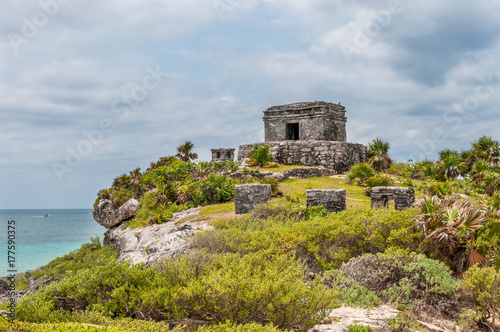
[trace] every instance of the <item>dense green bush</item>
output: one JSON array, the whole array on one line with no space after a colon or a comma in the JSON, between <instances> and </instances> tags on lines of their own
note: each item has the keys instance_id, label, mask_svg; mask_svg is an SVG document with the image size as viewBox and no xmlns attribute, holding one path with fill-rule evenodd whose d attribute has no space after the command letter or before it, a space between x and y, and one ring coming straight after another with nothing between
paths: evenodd
<instances>
[{"instance_id":1,"label":"dense green bush","mask_svg":"<svg viewBox=\"0 0 500 332\"><path fill-rule=\"evenodd\" d=\"M106 263L117 259L118 255L117 251L111 249L107 246L102 246L98 237L91 238L91 243L83 244L80 248L61 257L56 258L47 264L42 270L34 271L31 275L32 277L39 278L46 276L52 279L59 280L72 275L79 270L93 268Z\"/></svg>"},{"instance_id":2,"label":"dense green bush","mask_svg":"<svg viewBox=\"0 0 500 332\"><path fill-rule=\"evenodd\" d=\"M332 301L337 294L333 291L325 289L319 280L310 283L306 282L302 264L291 255L277 255L270 251L263 250L258 252L241 256L237 254L228 254L216 256L211 264L211 269L202 273L198 279L192 279L185 288L179 291L178 296L180 305L187 311L188 316L204 317L217 322L224 322L228 320L241 324L256 321L261 323L270 322L281 328L301 327L306 328L321 320L332 307Z\"/></svg>"},{"instance_id":3,"label":"dense green bush","mask_svg":"<svg viewBox=\"0 0 500 332\"><path fill-rule=\"evenodd\" d=\"M274 158L270 152L270 146L268 145L264 145L260 146L258 145L254 145L251 151L248 156L248 158L250 158L254 160L258 163L258 165L262 167L263 166L267 163L272 162Z\"/></svg>"},{"instance_id":4,"label":"dense green bush","mask_svg":"<svg viewBox=\"0 0 500 332\"><path fill-rule=\"evenodd\" d=\"M385 174L381 173L379 173L367 179L364 184L368 187L371 188L379 186L390 186L394 184L394 183L393 179L389 176Z\"/></svg>"},{"instance_id":5,"label":"dense green bush","mask_svg":"<svg viewBox=\"0 0 500 332\"><path fill-rule=\"evenodd\" d=\"M153 164L142 174L139 169L132 171L129 176L125 174L115 179L111 188L101 190L98 194L94 207L103 199L111 200L116 209L130 199L134 198L140 201L139 217L129 223L135 226L145 225L149 223L161 223L171 219L174 213L187 209L195 205L204 205L227 202L234 198L234 186L241 182L230 178L231 174L237 171L239 164L231 162L202 162L194 163L181 161L174 157L166 157ZM249 177L248 181L258 181Z\"/></svg>"},{"instance_id":6,"label":"dense green bush","mask_svg":"<svg viewBox=\"0 0 500 332\"><path fill-rule=\"evenodd\" d=\"M466 291L473 298L477 305L478 310L485 315L489 315L495 307L493 306L494 278L496 272L493 267L481 267L477 265L473 265L464 275L463 286ZM496 307L500 306L500 296L497 295L495 302Z\"/></svg>"},{"instance_id":7,"label":"dense green bush","mask_svg":"<svg viewBox=\"0 0 500 332\"><path fill-rule=\"evenodd\" d=\"M375 175L375 171L373 169L369 164L365 163L358 163L351 167L349 172L347 174L348 179L351 184L359 185L363 185L369 178Z\"/></svg>"},{"instance_id":8,"label":"dense green bush","mask_svg":"<svg viewBox=\"0 0 500 332\"><path fill-rule=\"evenodd\" d=\"M271 322L278 327L310 327L319 320L332 308L337 292L333 290L327 290L319 278L311 283L307 281L302 263L291 254L278 254L272 249L243 255L237 254L225 254L213 256L203 254L174 261L167 261L155 268L147 268L119 263L115 260L110 260L103 265L80 270L56 283L43 288L19 302L17 314L20 320L35 323L79 322L79 316L74 313L95 317L89 313L96 313L97 317L112 318L132 318L162 320L167 319L181 319L187 317L198 317L221 323L228 322L242 324L254 322L265 323Z\"/></svg>"},{"instance_id":9,"label":"dense green bush","mask_svg":"<svg viewBox=\"0 0 500 332\"><path fill-rule=\"evenodd\" d=\"M105 316L98 312L93 311L66 313L65 321L58 323L44 324L24 322L17 320L10 322L6 318L0 317L0 330L5 331L11 329L13 330L37 332L62 332L73 331L78 332L82 331L91 332L145 332L184 331L184 327L178 327L171 329L163 322L158 322L139 320L128 318L117 318L113 319Z\"/></svg>"},{"instance_id":10,"label":"dense green bush","mask_svg":"<svg viewBox=\"0 0 500 332\"><path fill-rule=\"evenodd\" d=\"M451 275L451 271L444 263L430 259L421 254L410 253L406 255L388 252L374 255L368 254L354 259L342 265L341 269L328 274L327 281L333 289L342 289L341 300L348 305L358 305L369 307L377 304L381 300L403 307L409 307L422 303L433 308L428 310L439 310L434 307L438 306L440 310L450 310L456 303L455 292L460 288L460 283Z\"/></svg>"}]
</instances>

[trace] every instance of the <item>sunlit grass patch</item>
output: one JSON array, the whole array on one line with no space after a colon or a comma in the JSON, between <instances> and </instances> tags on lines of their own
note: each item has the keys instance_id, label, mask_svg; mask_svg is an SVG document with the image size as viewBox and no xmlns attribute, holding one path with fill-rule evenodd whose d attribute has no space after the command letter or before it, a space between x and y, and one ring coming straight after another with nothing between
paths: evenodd
<instances>
[{"instance_id":1,"label":"sunlit grass patch","mask_svg":"<svg viewBox=\"0 0 500 332\"><path fill-rule=\"evenodd\" d=\"M349 209L351 208L366 207L366 208L370 207L370 198L365 196L363 193L363 187L356 186L346 183L344 178L333 177L317 177L302 179L289 179L281 183L279 188L284 194L294 198L298 198L301 205L306 205L306 190L311 189L346 189L347 197L346 207Z\"/></svg>"},{"instance_id":2,"label":"sunlit grass patch","mask_svg":"<svg viewBox=\"0 0 500 332\"><path fill-rule=\"evenodd\" d=\"M210 205L202 207L200 214L201 215L207 215L221 213L226 213L234 211L235 209L234 200L233 202L229 202L218 204Z\"/></svg>"}]
</instances>

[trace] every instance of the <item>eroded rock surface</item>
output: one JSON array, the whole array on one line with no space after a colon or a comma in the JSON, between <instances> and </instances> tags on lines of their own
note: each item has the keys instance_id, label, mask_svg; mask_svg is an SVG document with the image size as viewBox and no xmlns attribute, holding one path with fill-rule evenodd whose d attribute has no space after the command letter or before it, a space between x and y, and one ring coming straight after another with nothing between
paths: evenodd
<instances>
[{"instance_id":1,"label":"eroded rock surface","mask_svg":"<svg viewBox=\"0 0 500 332\"><path fill-rule=\"evenodd\" d=\"M181 221L184 219L194 217L200 213L200 208L196 208L176 213L175 212L173 221L157 225L153 225L142 228L131 229L123 225L114 228L109 230L105 233L104 244L111 245L119 251L119 261L131 260L132 264L145 263L148 265L154 264L157 260L162 259L174 258L189 254L190 250L187 239L195 235L196 232L212 228L208 221Z\"/></svg>"},{"instance_id":2,"label":"eroded rock surface","mask_svg":"<svg viewBox=\"0 0 500 332\"><path fill-rule=\"evenodd\" d=\"M386 305L384 305L371 309L367 309L346 307L342 307L334 309L323 322L313 327L309 332L341 332L348 331L348 326L352 324L360 324L370 326L374 328L379 328L387 325L387 320L394 318L398 315L399 311L392 308Z\"/></svg>"}]
</instances>

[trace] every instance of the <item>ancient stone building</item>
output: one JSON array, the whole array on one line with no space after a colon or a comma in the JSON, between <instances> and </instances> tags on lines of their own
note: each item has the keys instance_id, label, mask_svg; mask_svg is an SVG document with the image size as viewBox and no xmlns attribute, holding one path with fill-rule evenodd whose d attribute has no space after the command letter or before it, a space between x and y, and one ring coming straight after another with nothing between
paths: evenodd
<instances>
[{"instance_id":1,"label":"ancient stone building","mask_svg":"<svg viewBox=\"0 0 500 332\"><path fill-rule=\"evenodd\" d=\"M351 166L357 163L366 161L366 148L361 144L346 142L346 125L345 108L339 104L317 101L291 104L271 107L264 111L265 142L256 145L269 145L276 162L281 164L294 165L321 166L339 173L348 171ZM244 164L247 157L255 144L248 144L239 146L238 157L238 162Z\"/></svg>"},{"instance_id":2,"label":"ancient stone building","mask_svg":"<svg viewBox=\"0 0 500 332\"><path fill-rule=\"evenodd\" d=\"M270 142L290 140L315 140L338 141L346 141L346 125L345 108L339 104L328 103L322 102L305 102L271 107L264 111L265 141Z\"/></svg>"},{"instance_id":3,"label":"ancient stone building","mask_svg":"<svg viewBox=\"0 0 500 332\"><path fill-rule=\"evenodd\" d=\"M229 161L233 162L234 160L234 155L235 149L233 148L220 148L216 149L211 149L212 157L212 161Z\"/></svg>"}]
</instances>

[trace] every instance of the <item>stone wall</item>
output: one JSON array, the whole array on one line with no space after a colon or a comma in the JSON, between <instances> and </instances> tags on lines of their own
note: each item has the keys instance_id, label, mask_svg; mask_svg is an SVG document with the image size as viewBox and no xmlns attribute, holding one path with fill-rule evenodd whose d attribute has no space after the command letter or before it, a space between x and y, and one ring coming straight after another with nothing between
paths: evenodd
<instances>
[{"instance_id":1,"label":"stone wall","mask_svg":"<svg viewBox=\"0 0 500 332\"><path fill-rule=\"evenodd\" d=\"M337 212L342 211L346 209L346 189L324 189L322 190L307 190L306 193L307 207L314 206L322 206L330 212Z\"/></svg>"},{"instance_id":2,"label":"stone wall","mask_svg":"<svg viewBox=\"0 0 500 332\"><path fill-rule=\"evenodd\" d=\"M283 141L279 142L272 142L258 143L258 146L269 145L276 162L287 165L321 166L334 171L341 173L348 171L352 165L361 162L366 162L366 148L361 144L356 143L325 141ZM247 145L240 145L238 153L238 162L244 164L248 155L255 144L249 144Z\"/></svg>"},{"instance_id":3,"label":"stone wall","mask_svg":"<svg viewBox=\"0 0 500 332\"><path fill-rule=\"evenodd\" d=\"M235 186L235 214L245 214L251 212L254 206L265 203L271 199L271 195L272 193L270 184L243 184Z\"/></svg>"},{"instance_id":4,"label":"stone wall","mask_svg":"<svg viewBox=\"0 0 500 332\"><path fill-rule=\"evenodd\" d=\"M409 208L414 203L415 199L415 193L414 188L410 187L409 188L401 187L373 187L371 191L371 206L373 209L383 207L387 207L389 201L395 201L395 209L399 210L403 210Z\"/></svg>"},{"instance_id":5,"label":"stone wall","mask_svg":"<svg viewBox=\"0 0 500 332\"><path fill-rule=\"evenodd\" d=\"M318 101L316 102L305 102L271 107L264 111L265 141L269 142L289 140L316 140L339 141L346 141L346 125L345 108L339 104ZM295 135L290 132L298 131ZM294 124L296 128L293 128Z\"/></svg>"}]
</instances>

